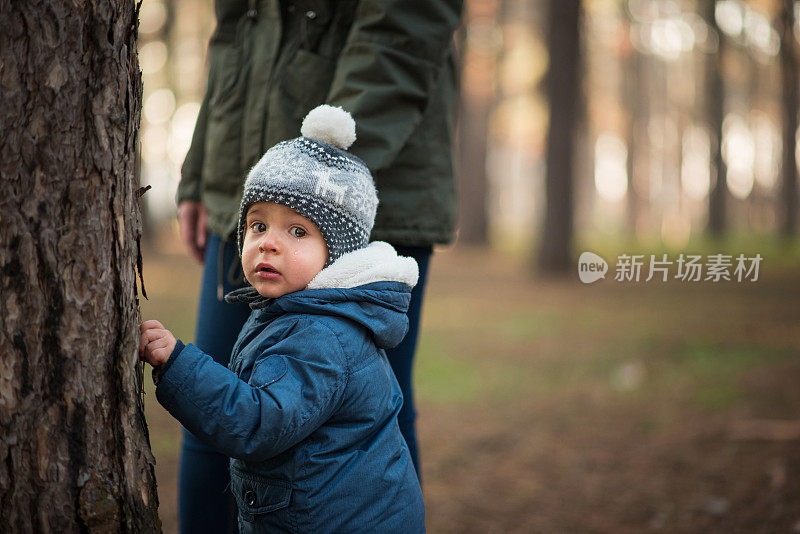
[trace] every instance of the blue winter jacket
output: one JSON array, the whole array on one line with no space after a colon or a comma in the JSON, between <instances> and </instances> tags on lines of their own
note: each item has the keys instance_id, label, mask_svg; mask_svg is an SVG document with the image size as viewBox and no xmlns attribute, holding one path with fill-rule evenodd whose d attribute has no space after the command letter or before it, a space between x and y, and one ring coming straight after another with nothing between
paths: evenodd
<instances>
[{"instance_id":1,"label":"blue winter jacket","mask_svg":"<svg viewBox=\"0 0 800 534\"><path fill-rule=\"evenodd\" d=\"M424 508L419 483L396 419L403 399L384 350L399 344L408 329L407 310L417 265L410 286L405 276L377 276L380 280L352 287L321 287L287 294L252 312L234 347L228 369L191 344L177 348L157 380L156 399L194 435L230 458L231 486L238 507L240 532L354 533L359 532L413 533L424 532ZM369 256L371 247L342 257L321 274L359 254ZM343 277L351 282L376 277L350 276L345 268ZM347 285L340 276L333 276L328 285Z\"/></svg>"}]
</instances>

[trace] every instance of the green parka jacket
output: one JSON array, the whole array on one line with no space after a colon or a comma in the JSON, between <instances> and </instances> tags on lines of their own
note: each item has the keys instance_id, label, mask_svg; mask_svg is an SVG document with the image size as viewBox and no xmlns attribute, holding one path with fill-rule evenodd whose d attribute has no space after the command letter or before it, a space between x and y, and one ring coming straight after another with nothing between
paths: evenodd
<instances>
[{"instance_id":1,"label":"green parka jacket","mask_svg":"<svg viewBox=\"0 0 800 534\"><path fill-rule=\"evenodd\" d=\"M462 1L426 0L307 0L299 3L273 0L215 0L217 27L210 41L208 84L189 151L183 165L177 200L201 201L207 209L209 230L227 238L234 231L245 175L267 149L280 141L298 136L303 117L318 104L341 106L352 114L357 124L357 139L350 151L365 161L375 179L380 201L372 239L407 245L426 245L450 241L455 223L455 197L451 143L457 97L452 35L460 20Z\"/></svg>"}]
</instances>

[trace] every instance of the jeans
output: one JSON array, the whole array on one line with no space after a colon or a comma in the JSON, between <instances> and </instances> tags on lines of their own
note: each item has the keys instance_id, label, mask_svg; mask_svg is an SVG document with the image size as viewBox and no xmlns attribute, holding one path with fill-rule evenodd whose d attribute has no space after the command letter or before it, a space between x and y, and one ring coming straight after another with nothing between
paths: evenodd
<instances>
[{"instance_id":1,"label":"jeans","mask_svg":"<svg viewBox=\"0 0 800 534\"><path fill-rule=\"evenodd\" d=\"M409 319L409 331L400 344L396 347L386 351L390 363L403 394L404 401L398 416L398 424L409 448L414 466L421 481L421 475L415 425L416 415L414 400L412 375L414 356L416 351L425 285L429 261L432 251L432 247L409 247L394 245L399 255L413 257L419 265L419 279L417 285L412 289L410 306L407 314Z\"/></svg>"},{"instance_id":2,"label":"jeans","mask_svg":"<svg viewBox=\"0 0 800 534\"><path fill-rule=\"evenodd\" d=\"M237 533L236 521L237 513L233 495L229 488L229 459L200 441L184 427L179 472L178 504L180 532L185 534L206 533ZM236 276L229 276L231 266L240 265L235 242L222 242L219 236L209 234L205 255L194 344L221 364L227 366L233 346L243 325L251 311L248 305L243 303L230 304L218 299L220 275L224 294L241 286L241 269L237 268ZM221 246L223 269L219 269Z\"/></svg>"},{"instance_id":3,"label":"jeans","mask_svg":"<svg viewBox=\"0 0 800 534\"><path fill-rule=\"evenodd\" d=\"M237 524L235 503L229 485L228 458L202 443L184 428L179 473L179 531L184 534L207 533L235 533ZM244 303L230 304L218 299L220 281L225 294L243 285L235 241L222 242L219 236L210 233L206 249L197 318L195 344L221 364L227 366L233 346L243 325L250 313L250 307ZM420 274L418 285L413 289L409 312L409 331L400 345L386 352L404 396L404 402L398 417L400 429L408 445L418 476L419 470L412 378L413 361L416 345L427 270L432 247L406 247L394 245L401 256L411 256L418 262Z\"/></svg>"}]
</instances>

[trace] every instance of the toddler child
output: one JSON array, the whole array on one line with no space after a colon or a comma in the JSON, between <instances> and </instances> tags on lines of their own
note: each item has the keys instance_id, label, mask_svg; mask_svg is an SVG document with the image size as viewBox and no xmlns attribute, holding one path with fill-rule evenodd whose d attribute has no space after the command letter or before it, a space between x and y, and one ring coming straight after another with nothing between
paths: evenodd
<instances>
[{"instance_id":1,"label":"toddler child","mask_svg":"<svg viewBox=\"0 0 800 534\"><path fill-rule=\"evenodd\" d=\"M362 161L345 151L355 139L355 124L347 111L322 105L308 114L301 128L302 137L280 143L268 150L247 176L239 214L238 241L244 274L251 286L231 293L227 300L247 301L253 310L236 341L228 369L191 344L185 345L155 320L147 321L141 325L140 358L153 365L157 400L194 435L230 458L231 487L238 507L240 533L282 531L316 533L331 532L424 532L424 508L419 483L396 419L403 399L383 349L398 345L409 327L406 312L419 271L413 259L401 257L385 242L368 243L378 203L372 177Z\"/></svg>"}]
</instances>

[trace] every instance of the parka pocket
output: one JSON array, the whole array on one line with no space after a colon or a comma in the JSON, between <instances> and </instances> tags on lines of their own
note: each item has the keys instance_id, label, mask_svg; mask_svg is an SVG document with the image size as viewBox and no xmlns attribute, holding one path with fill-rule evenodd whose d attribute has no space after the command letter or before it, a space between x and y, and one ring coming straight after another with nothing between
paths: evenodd
<instances>
[{"instance_id":1,"label":"parka pocket","mask_svg":"<svg viewBox=\"0 0 800 534\"><path fill-rule=\"evenodd\" d=\"M300 48L296 51L295 55L287 66L286 73L281 84L281 91L287 104L291 106L291 116L298 120L302 120L311 109L325 102L328 94L335 70L335 63L329 59Z\"/></svg>"},{"instance_id":2,"label":"parka pocket","mask_svg":"<svg viewBox=\"0 0 800 534\"><path fill-rule=\"evenodd\" d=\"M252 523L264 519L267 514L271 514L288 507L290 503L292 490L291 485L288 481L271 479L251 473L246 473L232 466L231 471L231 488L236 501L240 518L245 521Z\"/></svg>"},{"instance_id":3,"label":"parka pocket","mask_svg":"<svg viewBox=\"0 0 800 534\"><path fill-rule=\"evenodd\" d=\"M245 89L247 81L247 67L242 60L242 46L232 42L219 42L212 45L209 50L210 71L209 80L210 85L202 175L204 200L218 212L234 209L233 205L240 193L243 180L241 161L242 118L245 105Z\"/></svg>"},{"instance_id":4,"label":"parka pocket","mask_svg":"<svg viewBox=\"0 0 800 534\"><path fill-rule=\"evenodd\" d=\"M232 93L239 83L242 68L241 55L241 47L233 43L213 43L209 49L209 65L210 97L209 104L212 109L218 109Z\"/></svg>"}]
</instances>

